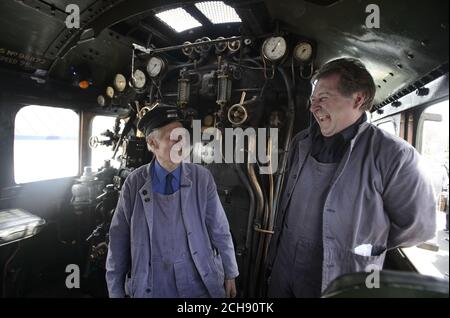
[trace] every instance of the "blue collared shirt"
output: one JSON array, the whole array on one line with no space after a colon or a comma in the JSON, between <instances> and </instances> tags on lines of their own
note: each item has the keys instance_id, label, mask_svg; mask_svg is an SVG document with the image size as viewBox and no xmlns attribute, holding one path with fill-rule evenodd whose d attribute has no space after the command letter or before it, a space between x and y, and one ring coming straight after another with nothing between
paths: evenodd
<instances>
[{"instance_id":1,"label":"blue collared shirt","mask_svg":"<svg viewBox=\"0 0 450 318\"><path fill-rule=\"evenodd\" d=\"M165 194L166 177L169 172L162 167L156 159L152 167L152 187L154 192L161 194ZM181 163L176 169L171 172L174 178L172 178L172 187L174 192L178 191L180 187L181 165Z\"/></svg>"}]
</instances>

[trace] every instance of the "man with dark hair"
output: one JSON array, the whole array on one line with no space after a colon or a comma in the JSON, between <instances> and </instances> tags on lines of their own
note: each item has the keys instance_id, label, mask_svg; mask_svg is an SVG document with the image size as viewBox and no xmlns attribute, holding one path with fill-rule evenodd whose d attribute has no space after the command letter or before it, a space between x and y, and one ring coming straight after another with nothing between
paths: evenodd
<instances>
[{"instance_id":1,"label":"man with dark hair","mask_svg":"<svg viewBox=\"0 0 450 318\"><path fill-rule=\"evenodd\" d=\"M412 246L431 238L435 231L435 201L431 184L419 168L419 156L413 147L403 140L387 133L368 123L365 111L371 109L376 87L371 76L362 63L354 59L343 58L326 63L315 76L310 110L316 120L311 127L299 133L293 140L289 150L286 180L268 257L269 281L268 296L273 297L319 297L332 280L343 274L382 268L386 251L401 246Z\"/></svg>"},{"instance_id":2,"label":"man with dark hair","mask_svg":"<svg viewBox=\"0 0 450 318\"><path fill-rule=\"evenodd\" d=\"M182 129L176 107L160 104L143 116L138 125L139 130L145 133L148 147L156 156L152 162L133 171L127 178L121 190L120 198L112 220L109 235L109 246L106 267L106 279L110 297L141 297L164 298L232 297L236 296L235 279L238 275L238 271L233 244L226 216L218 196L214 180L209 170L197 165L181 162L182 156L175 156L174 146L179 142L170 136L175 129Z\"/></svg>"}]
</instances>

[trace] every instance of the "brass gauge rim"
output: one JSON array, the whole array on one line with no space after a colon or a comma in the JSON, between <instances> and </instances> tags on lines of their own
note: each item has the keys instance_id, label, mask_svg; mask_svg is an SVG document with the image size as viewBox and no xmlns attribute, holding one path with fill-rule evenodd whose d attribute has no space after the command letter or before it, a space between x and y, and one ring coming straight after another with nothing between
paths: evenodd
<instances>
[{"instance_id":1,"label":"brass gauge rim","mask_svg":"<svg viewBox=\"0 0 450 318\"><path fill-rule=\"evenodd\" d=\"M287 43L285 38L281 36L271 36L264 41L261 48L261 52L264 59L273 63L281 61L287 56ZM267 47L268 46L270 41L273 40L277 39L278 38L284 42L285 49L284 50L283 54L277 57L272 57L268 55L266 51ZM275 50L275 49L276 48L272 49Z\"/></svg>"},{"instance_id":2,"label":"brass gauge rim","mask_svg":"<svg viewBox=\"0 0 450 318\"><path fill-rule=\"evenodd\" d=\"M183 47L182 49L182 53L187 56L193 55L192 54L194 50L194 47L190 46L192 47ZM184 45L193 44L190 41L186 41L182 44Z\"/></svg>"},{"instance_id":3,"label":"brass gauge rim","mask_svg":"<svg viewBox=\"0 0 450 318\"><path fill-rule=\"evenodd\" d=\"M215 47L216 51L221 53L225 51L228 47L228 43L226 42L219 42L215 44ZM225 38L221 36L221 37L216 38L216 40L220 40L225 39Z\"/></svg>"},{"instance_id":4,"label":"brass gauge rim","mask_svg":"<svg viewBox=\"0 0 450 318\"><path fill-rule=\"evenodd\" d=\"M231 52L237 52L241 47L241 43L240 39L233 39L235 40L230 40L227 44L228 48L230 51ZM233 43L237 43L237 47L233 48Z\"/></svg>"},{"instance_id":5,"label":"brass gauge rim","mask_svg":"<svg viewBox=\"0 0 450 318\"><path fill-rule=\"evenodd\" d=\"M302 41L297 44L294 49L294 58L298 61L303 62L307 62L311 60L313 55L313 48L310 42ZM302 57L298 55L298 50L303 46L307 46L309 51L309 54L307 58L302 58Z\"/></svg>"}]
</instances>

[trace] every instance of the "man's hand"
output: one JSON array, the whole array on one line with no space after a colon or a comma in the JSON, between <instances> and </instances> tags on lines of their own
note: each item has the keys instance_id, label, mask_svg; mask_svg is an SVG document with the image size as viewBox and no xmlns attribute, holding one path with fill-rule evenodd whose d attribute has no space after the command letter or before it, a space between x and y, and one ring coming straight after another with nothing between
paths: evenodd
<instances>
[{"instance_id":1,"label":"man's hand","mask_svg":"<svg viewBox=\"0 0 450 318\"><path fill-rule=\"evenodd\" d=\"M235 279L225 279L224 283L225 293L225 297L228 298L232 298L236 297L237 292L236 290Z\"/></svg>"}]
</instances>

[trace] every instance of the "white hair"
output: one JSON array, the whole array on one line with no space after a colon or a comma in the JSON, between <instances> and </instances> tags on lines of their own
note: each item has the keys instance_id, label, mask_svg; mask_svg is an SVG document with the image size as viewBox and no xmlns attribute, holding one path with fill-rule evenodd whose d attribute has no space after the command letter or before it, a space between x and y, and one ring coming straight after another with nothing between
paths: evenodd
<instances>
[{"instance_id":1,"label":"white hair","mask_svg":"<svg viewBox=\"0 0 450 318\"><path fill-rule=\"evenodd\" d=\"M146 138L147 146L148 150L152 152L153 152L152 147L150 145L150 140L154 139L154 140L159 138L160 136L160 130L159 128L154 130L149 134L148 134Z\"/></svg>"}]
</instances>

